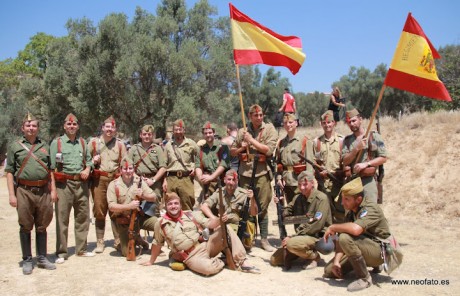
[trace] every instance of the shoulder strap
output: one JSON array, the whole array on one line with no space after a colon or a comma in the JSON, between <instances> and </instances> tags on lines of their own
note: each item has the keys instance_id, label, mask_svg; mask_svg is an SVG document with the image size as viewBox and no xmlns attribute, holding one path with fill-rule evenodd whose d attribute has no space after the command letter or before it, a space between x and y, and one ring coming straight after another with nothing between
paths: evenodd
<instances>
[{"instance_id":1,"label":"shoulder strap","mask_svg":"<svg viewBox=\"0 0 460 296\"><path fill-rule=\"evenodd\" d=\"M308 139L307 135L306 137L305 135L302 141L302 143L301 154L304 155L305 155L306 148Z\"/></svg>"},{"instance_id":2,"label":"shoulder strap","mask_svg":"<svg viewBox=\"0 0 460 296\"><path fill-rule=\"evenodd\" d=\"M93 140L92 143L93 150L92 153L92 157L94 157L97 153L96 140Z\"/></svg>"},{"instance_id":3,"label":"shoulder strap","mask_svg":"<svg viewBox=\"0 0 460 296\"><path fill-rule=\"evenodd\" d=\"M87 168L86 167L86 147L84 139L81 136L80 138L80 143L82 147L82 151L83 157L82 156L83 169Z\"/></svg>"},{"instance_id":4,"label":"shoulder strap","mask_svg":"<svg viewBox=\"0 0 460 296\"><path fill-rule=\"evenodd\" d=\"M320 142L319 138L314 139L316 140L316 150L317 154L319 152L321 152L321 140Z\"/></svg>"},{"instance_id":5,"label":"shoulder strap","mask_svg":"<svg viewBox=\"0 0 460 296\"><path fill-rule=\"evenodd\" d=\"M46 164L42 161L33 153L33 149L35 146L35 144L32 146L30 150L22 143L19 140L18 142L22 147L28 151L29 151L29 155L28 153L29 158L31 156L32 157L49 173L49 170ZM24 162L23 163L24 165Z\"/></svg>"},{"instance_id":6,"label":"shoulder strap","mask_svg":"<svg viewBox=\"0 0 460 296\"><path fill-rule=\"evenodd\" d=\"M25 167L26 164L30 158L32 154L33 149L35 148L35 144L32 145L30 150L18 140L18 143L25 148L28 152L28 153L21 165L21 166L17 175L17 178L19 178L22 172Z\"/></svg>"},{"instance_id":7,"label":"shoulder strap","mask_svg":"<svg viewBox=\"0 0 460 296\"><path fill-rule=\"evenodd\" d=\"M373 135L374 131L372 131L369 133L368 144L368 149L367 160L371 160L372 154L372 144L371 144L373 140Z\"/></svg>"},{"instance_id":8,"label":"shoulder strap","mask_svg":"<svg viewBox=\"0 0 460 296\"><path fill-rule=\"evenodd\" d=\"M203 230L203 228L198 222L193 215L192 212L188 211L184 211L184 213L195 225L199 231L201 233Z\"/></svg>"},{"instance_id":9,"label":"shoulder strap","mask_svg":"<svg viewBox=\"0 0 460 296\"><path fill-rule=\"evenodd\" d=\"M121 163L122 157L122 145L124 144L120 143L122 142L116 139L118 146L119 151L118 164L119 168Z\"/></svg>"},{"instance_id":10,"label":"shoulder strap","mask_svg":"<svg viewBox=\"0 0 460 296\"><path fill-rule=\"evenodd\" d=\"M153 146L150 146L142 156L139 149L139 147L137 144L136 149L140 157L140 159L134 164L134 168L137 173L137 168L138 168L141 162L153 173L155 172L145 163L144 159L150 152L153 148ZM153 165L157 168L158 171L158 167L155 162L152 161Z\"/></svg>"}]
</instances>

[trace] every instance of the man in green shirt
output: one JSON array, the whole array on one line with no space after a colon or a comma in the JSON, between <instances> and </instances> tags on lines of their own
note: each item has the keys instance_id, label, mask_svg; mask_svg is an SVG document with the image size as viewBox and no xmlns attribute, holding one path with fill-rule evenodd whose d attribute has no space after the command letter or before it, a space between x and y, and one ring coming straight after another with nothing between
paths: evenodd
<instances>
[{"instance_id":1,"label":"man in green shirt","mask_svg":"<svg viewBox=\"0 0 460 296\"><path fill-rule=\"evenodd\" d=\"M32 114L28 113L23 121L22 128L23 137L20 139L10 144L7 154L7 164L5 171L7 174L7 185L9 193L9 204L13 207L17 208L18 220L20 227L19 235L21 244L23 263L22 262L23 274L27 275L32 273L33 267L31 244L31 231L35 225L36 235L37 259L37 267L49 270L56 269L56 266L48 261L47 256L47 234L46 229L52 220L53 216L53 204L57 199L55 183L53 174L49 172L50 161L49 146L38 137L39 127L39 121Z\"/></svg>"},{"instance_id":2,"label":"man in green shirt","mask_svg":"<svg viewBox=\"0 0 460 296\"><path fill-rule=\"evenodd\" d=\"M77 137L77 133L79 129L79 123L77 117L71 113L64 119L64 128L65 134L53 140L50 146L51 166L54 170L58 199L55 206L56 220L56 252L57 258L56 263L60 264L67 260L69 255L67 247L68 243L68 230L70 213L73 207L75 220L74 224L75 240L76 245L75 252L79 257L92 257L96 254L87 251L87 237L89 229L89 190L87 181L92 167L91 157L88 151L86 142L82 137Z\"/></svg>"}]
</instances>

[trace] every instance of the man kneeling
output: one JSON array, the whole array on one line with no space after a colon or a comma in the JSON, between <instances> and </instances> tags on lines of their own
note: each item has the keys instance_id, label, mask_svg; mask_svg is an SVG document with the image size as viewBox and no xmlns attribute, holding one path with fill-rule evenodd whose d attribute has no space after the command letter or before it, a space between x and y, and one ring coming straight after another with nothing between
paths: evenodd
<instances>
[{"instance_id":1,"label":"man kneeling","mask_svg":"<svg viewBox=\"0 0 460 296\"><path fill-rule=\"evenodd\" d=\"M165 240L171 249L171 257L178 262L182 262L190 269L196 272L207 276L216 274L222 270L225 264L222 260L216 257L224 250L220 220L216 217L208 219L203 216L200 212L182 211L180 200L179 196L175 193L167 193L165 200L166 212L158 221L155 226L154 239L151 250L151 259L143 264L144 265L152 265L160 253ZM246 258L246 252L241 242L233 230L227 226L227 230L232 256L235 264L242 272L261 273L256 267L250 265ZM208 240L203 240L207 236L202 234L206 228L215 231L210 235Z\"/></svg>"},{"instance_id":2,"label":"man kneeling","mask_svg":"<svg viewBox=\"0 0 460 296\"><path fill-rule=\"evenodd\" d=\"M134 174L134 166L130 158L124 158L121 162L120 166L121 176L113 181L109 184L107 193L108 207L111 212L111 217L115 217L115 223L120 237L121 251L123 256L127 256L129 236L129 231L130 217L133 211L138 211L140 203L144 200L151 202L155 202L157 197L153 190L149 187L147 183L142 181L140 177ZM140 228L152 231L158 218L154 216L144 215L140 211L137 215L137 219L134 230L137 234ZM145 249L149 249L149 245L138 235L135 236L137 246L140 245Z\"/></svg>"}]
</instances>

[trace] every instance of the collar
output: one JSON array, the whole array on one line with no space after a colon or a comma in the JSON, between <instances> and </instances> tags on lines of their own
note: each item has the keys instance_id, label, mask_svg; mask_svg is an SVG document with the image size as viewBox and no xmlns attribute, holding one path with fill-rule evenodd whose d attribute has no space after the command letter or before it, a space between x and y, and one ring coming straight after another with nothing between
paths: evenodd
<instances>
[{"instance_id":1,"label":"collar","mask_svg":"<svg viewBox=\"0 0 460 296\"><path fill-rule=\"evenodd\" d=\"M177 223L177 222L181 223L182 226L184 224L181 218L182 218L183 214L183 212L181 209L180 214L177 218L176 218L169 216L170 215L166 212L163 216L163 218L165 218L167 220Z\"/></svg>"}]
</instances>

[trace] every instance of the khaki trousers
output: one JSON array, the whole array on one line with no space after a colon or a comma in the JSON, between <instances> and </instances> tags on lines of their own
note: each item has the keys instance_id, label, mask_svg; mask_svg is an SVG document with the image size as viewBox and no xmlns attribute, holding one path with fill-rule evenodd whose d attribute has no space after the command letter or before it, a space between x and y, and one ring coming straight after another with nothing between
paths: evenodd
<instances>
[{"instance_id":1,"label":"khaki trousers","mask_svg":"<svg viewBox=\"0 0 460 296\"><path fill-rule=\"evenodd\" d=\"M17 203L18 222L20 226L20 232L25 233L30 233L35 225L36 232L43 233L51 222L53 217L53 205L49 191L48 186L45 186L36 192L35 193L28 189L18 186L16 191Z\"/></svg>"},{"instance_id":2,"label":"khaki trousers","mask_svg":"<svg viewBox=\"0 0 460 296\"><path fill-rule=\"evenodd\" d=\"M186 177L168 176L166 180L168 185L168 192L175 192L179 196L181 200L182 210L192 210L195 203L194 189L194 185L193 180L190 176Z\"/></svg>"}]
</instances>

